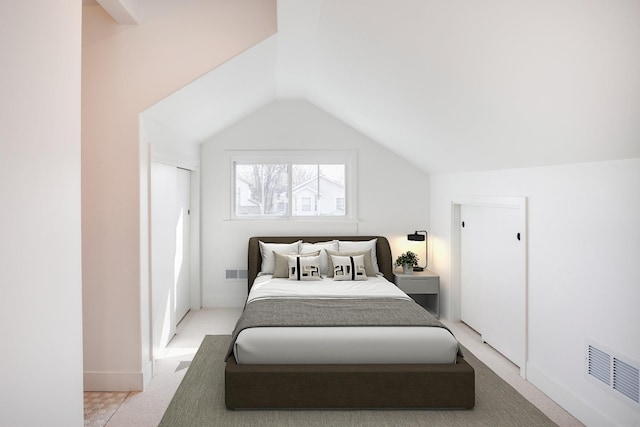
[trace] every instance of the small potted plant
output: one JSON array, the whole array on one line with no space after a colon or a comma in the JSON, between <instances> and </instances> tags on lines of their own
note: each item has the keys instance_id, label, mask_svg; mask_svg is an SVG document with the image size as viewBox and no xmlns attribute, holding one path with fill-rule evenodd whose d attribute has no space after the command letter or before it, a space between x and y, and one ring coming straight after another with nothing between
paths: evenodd
<instances>
[{"instance_id":1,"label":"small potted plant","mask_svg":"<svg viewBox=\"0 0 640 427\"><path fill-rule=\"evenodd\" d=\"M408 252L403 253L399 256L397 258L395 262L395 266L402 267L404 274L412 274L413 271L413 267L418 265L418 258L417 254L411 251L406 251Z\"/></svg>"}]
</instances>

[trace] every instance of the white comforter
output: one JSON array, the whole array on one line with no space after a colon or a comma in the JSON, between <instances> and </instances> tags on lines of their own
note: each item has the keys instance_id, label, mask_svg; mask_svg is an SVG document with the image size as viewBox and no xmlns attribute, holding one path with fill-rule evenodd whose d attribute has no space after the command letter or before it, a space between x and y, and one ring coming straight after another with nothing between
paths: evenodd
<instances>
[{"instance_id":1,"label":"white comforter","mask_svg":"<svg viewBox=\"0 0 640 427\"><path fill-rule=\"evenodd\" d=\"M234 345L234 352L237 362L243 364L314 364L337 363L341 364L358 363L455 363L458 349L458 342L447 329L436 327L261 327L246 329L240 332ZM365 281L335 281L328 279L301 282L284 279L274 279L269 275L257 277L248 298L248 304L259 299L276 298L388 298L411 299L406 294L382 277L370 277Z\"/></svg>"}]
</instances>

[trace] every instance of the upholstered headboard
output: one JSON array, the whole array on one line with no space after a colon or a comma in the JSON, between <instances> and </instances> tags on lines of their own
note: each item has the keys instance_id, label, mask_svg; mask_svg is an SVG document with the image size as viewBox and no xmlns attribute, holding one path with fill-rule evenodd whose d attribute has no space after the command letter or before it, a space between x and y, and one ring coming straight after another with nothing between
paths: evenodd
<instances>
[{"instance_id":1,"label":"upholstered headboard","mask_svg":"<svg viewBox=\"0 0 640 427\"><path fill-rule=\"evenodd\" d=\"M262 263L259 241L267 243L292 243L301 240L304 242L312 243L323 242L332 240L355 241L365 241L377 238L376 250L379 269L386 279L393 283L393 267L391 251L388 240L382 236L277 236L275 237L252 237L249 239L248 252L248 288L251 289L254 281L260 271Z\"/></svg>"}]
</instances>

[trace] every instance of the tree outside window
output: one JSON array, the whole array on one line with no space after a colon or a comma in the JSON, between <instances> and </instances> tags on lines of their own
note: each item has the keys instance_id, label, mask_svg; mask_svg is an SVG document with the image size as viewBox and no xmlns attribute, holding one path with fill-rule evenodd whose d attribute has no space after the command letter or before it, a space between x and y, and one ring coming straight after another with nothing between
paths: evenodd
<instances>
[{"instance_id":1,"label":"tree outside window","mask_svg":"<svg viewBox=\"0 0 640 427\"><path fill-rule=\"evenodd\" d=\"M248 164L234 163L235 171L235 216L240 217L258 217L277 216L292 217L327 216L346 216L345 206L346 188L346 164L302 164L288 163L266 164Z\"/></svg>"}]
</instances>

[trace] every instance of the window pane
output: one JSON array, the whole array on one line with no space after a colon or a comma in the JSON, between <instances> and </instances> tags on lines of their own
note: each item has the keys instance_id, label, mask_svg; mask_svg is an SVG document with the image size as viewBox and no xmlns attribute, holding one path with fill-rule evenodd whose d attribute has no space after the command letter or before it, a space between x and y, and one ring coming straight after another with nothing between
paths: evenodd
<instances>
[{"instance_id":1,"label":"window pane","mask_svg":"<svg viewBox=\"0 0 640 427\"><path fill-rule=\"evenodd\" d=\"M292 215L297 216L345 216L345 164L335 165L292 165L292 197L294 201Z\"/></svg>"},{"instance_id":2,"label":"window pane","mask_svg":"<svg viewBox=\"0 0 640 427\"><path fill-rule=\"evenodd\" d=\"M235 171L235 210L237 216L280 216L287 215L288 207L288 173L286 164L258 164L244 165L236 164Z\"/></svg>"}]
</instances>

